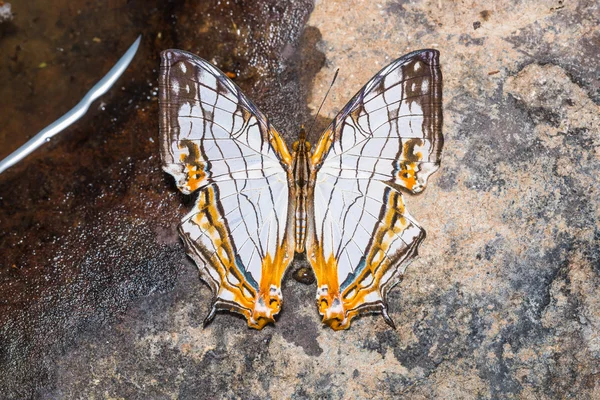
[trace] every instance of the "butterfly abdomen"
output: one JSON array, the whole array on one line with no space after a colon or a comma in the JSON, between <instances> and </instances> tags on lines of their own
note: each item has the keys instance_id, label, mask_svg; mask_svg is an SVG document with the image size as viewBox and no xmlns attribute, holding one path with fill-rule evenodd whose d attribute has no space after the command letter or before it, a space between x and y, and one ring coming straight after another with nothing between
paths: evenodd
<instances>
[{"instance_id":1,"label":"butterfly abdomen","mask_svg":"<svg viewBox=\"0 0 600 400\"><path fill-rule=\"evenodd\" d=\"M310 143L305 140L304 130L302 129L300 135L300 140L294 143L293 148L293 165L294 187L293 186L294 200L295 241L296 253L303 253L305 249L307 218L307 209L306 205L308 196L309 182L310 172L309 167L310 147Z\"/></svg>"}]
</instances>

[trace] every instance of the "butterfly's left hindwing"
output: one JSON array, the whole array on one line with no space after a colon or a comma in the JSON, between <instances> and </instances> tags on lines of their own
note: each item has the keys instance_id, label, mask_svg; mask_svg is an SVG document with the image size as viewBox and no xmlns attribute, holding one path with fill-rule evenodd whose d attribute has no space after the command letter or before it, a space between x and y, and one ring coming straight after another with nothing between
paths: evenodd
<instances>
[{"instance_id":1,"label":"butterfly's left hindwing","mask_svg":"<svg viewBox=\"0 0 600 400\"><path fill-rule=\"evenodd\" d=\"M159 88L161 156L164 170L175 178L178 188L186 194L198 192L198 199L192 211L182 220L179 229L188 253L198 265L201 276L212 288L215 298L209 318L220 308L244 314L250 327L261 328L279 312L282 300L280 286L286 268L293 258L294 249L293 224L288 223L289 189L291 156L279 134L271 127L266 119L227 77L207 62L189 53L178 50L166 50L162 54Z\"/></svg>"},{"instance_id":2,"label":"butterfly's left hindwing","mask_svg":"<svg viewBox=\"0 0 600 400\"><path fill-rule=\"evenodd\" d=\"M400 191L418 193L424 190L429 176L439 168L443 142L442 129L442 79L439 64L439 53L435 50L421 50L402 57L385 68L369 81L340 113L323 135L316 147L311 159L312 179L314 186L310 206L306 248L308 258L316 274L318 287L317 302L324 321L336 330L348 328L353 317L362 312L381 312L389 323L393 325L387 313L386 293L400 280L407 263L416 253L425 233L407 211Z\"/></svg>"}]
</instances>

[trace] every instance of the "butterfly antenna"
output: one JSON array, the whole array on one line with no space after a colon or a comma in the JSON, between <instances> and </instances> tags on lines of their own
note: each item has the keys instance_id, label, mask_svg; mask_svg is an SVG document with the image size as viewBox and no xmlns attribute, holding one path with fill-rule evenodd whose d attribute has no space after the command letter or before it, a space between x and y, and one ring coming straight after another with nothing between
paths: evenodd
<instances>
[{"instance_id":1,"label":"butterfly antenna","mask_svg":"<svg viewBox=\"0 0 600 400\"><path fill-rule=\"evenodd\" d=\"M320 106L319 107L317 112L308 132L307 136L309 135L316 122L317 118L322 107L337 77L339 71L339 67L335 73L331 83L328 89Z\"/></svg>"}]
</instances>

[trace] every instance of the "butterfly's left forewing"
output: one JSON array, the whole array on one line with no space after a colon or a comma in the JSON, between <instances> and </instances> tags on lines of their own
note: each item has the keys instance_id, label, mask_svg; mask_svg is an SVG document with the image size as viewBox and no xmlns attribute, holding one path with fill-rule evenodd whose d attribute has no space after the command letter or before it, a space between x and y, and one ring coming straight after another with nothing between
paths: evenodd
<instances>
[{"instance_id":1,"label":"butterfly's left forewing","mask_svg":"<svg viewBox=\"0 0 600 400\"><path fill-rule=\"evenodd\" d=\"M416 253L425 233L406 209L400 191L418 193L424 190L429 176L439 168L442 145L442 81L437 50L421 50L407 55L395 61L372 78L339 114L317 144L311 160L314 186L312 208L309 212L307 243L307 256L316 273L318 288L317 298L319 309L325 322L335 329L347 329L353 317L362 312L382 312L388 322L392 323L387 314L386 294L399 281L407 263Z\"/></svg>"},{"instance_id":2,"label":"butterfly's left forewing","mask_svg":"<svg viewBox=\"0 0 600 400\"><path fill-rule=\"evenodd\" d=\"M181 222L179 230L188 254L198 265L201 276L211 287L215 296L209 320L216 310L224 309L244 314L250 327L261 328L279 312L282 299L280 288L281 280L286 268L293 258L294 247L293 228L288 221L289 189L291 157L282 139L258 110L227 77L207 62L189 53L178 50L167 50L162 53L159 89L161 153L163 169L175 178L178 188L186 194L198 192L198 199L193 209Z\"/></svg>"}]
</instances>

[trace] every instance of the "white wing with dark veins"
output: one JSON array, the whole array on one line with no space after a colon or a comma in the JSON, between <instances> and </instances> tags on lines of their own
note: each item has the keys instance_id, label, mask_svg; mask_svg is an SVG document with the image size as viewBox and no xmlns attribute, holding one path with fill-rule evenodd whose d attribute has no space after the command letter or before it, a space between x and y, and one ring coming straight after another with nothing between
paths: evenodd
<instances>
[{"instance_id":1,"label":"white wing with dark veins","mask_svg":"<svg viewBox=\"0 0 600 400\"><path fill-rule=\"evenodd\" d=\"M401 192L419 193L424 190L429 176L439 168L443 143L442 128L442 79L439 64L439 53L435 50L421 50L409 54L395 61L372 78L338 115L319 141L311 160L315 175L313 220L308 222L311 233L307 238L308 257L316 273L319 288L317 298L324 321L335 329L349 328L351 318L362 311L380 311L390 323L386 308L386 295L388 290L398 282L409 260L414 256L425 234L405 208Z\"/></svg>"},{"instance_id":2,"label":"white wing with dark veins","mask_svg":"<svg viewBox=\"0 0 600 400\"><path fill-rule=\"evenodd\" d=\"M209 319L217 309L226 309L244 314L250 326L261 329L279 311L281 302L280 284L284 271L293 257L293 235L289 235L287 222L289 200L288 179L291 157L281 137L262 114L224 74L207 62L192 54L178 50L167 50L162 53L160 80L160 129L163 169L174 177L178 187L184 193L200 192L195 207L181 222L179 229L188 253L196 262L203 278L213 289L215 300Z\"/></svg>"}]
</instances>

